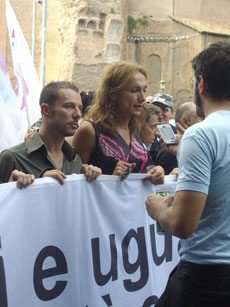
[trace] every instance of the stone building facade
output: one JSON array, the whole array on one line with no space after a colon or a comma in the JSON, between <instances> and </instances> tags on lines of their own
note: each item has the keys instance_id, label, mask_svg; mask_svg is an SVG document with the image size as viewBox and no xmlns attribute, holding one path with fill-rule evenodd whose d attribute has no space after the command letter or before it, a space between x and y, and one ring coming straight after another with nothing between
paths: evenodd
<instances>
[{"instance_id":1,"label":"stone building facade","mask_svg":"<svg viewBox=\"0 0 230 307\"><path fill-rule=\"evenodd\" d=\"M165 92L172 94L178 104L193 99L191 59L200 51L211 43L221 40L230 40L230 24L229 20L230 6L230 0L163 0L77 0L47 0L48 6L47 35L47 74L46 81L62 79L74 80L81 90L96 90L102 69L108 63L120 60L134 61L144 66L148 72L149 80L147 96L159 91L159 81L163 78L166 82ZM28 42L31 46L33 0L10 0ZM0 22L1 47L6 58L9 68L11 65L10 52L7 37L6 25L3 17ZM36 55L38 72L40 55L41 37L42 5L37 4L37 50ZM4 16L4 0L0 5L0 15Z\"/></svg>"}]
</instances>

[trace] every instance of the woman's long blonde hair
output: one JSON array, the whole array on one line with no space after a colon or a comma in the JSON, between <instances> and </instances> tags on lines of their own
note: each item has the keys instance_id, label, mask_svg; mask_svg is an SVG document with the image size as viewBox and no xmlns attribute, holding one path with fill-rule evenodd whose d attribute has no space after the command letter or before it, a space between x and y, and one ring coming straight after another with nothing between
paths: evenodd
<instances>
[{"instance_id":1,"label":"woman's long blonde hair","mask_svg":"<svg viewBox=\"0 0 230 307\"><path fill-rule=\"evenodd\" d=\"M84 118L87 119L93 119L94 123L99 123L106 129L107 129L114 134L116 134L114 119L116 114L116 103L113 102L111 98L112 95L121 93L128 85L132 83L134 79L134 75L137 71L143 74L147 78L147 74L145 70L141 67L133 63L123 62L116 62L105 67L102 76L95 98L93 103L88 110ZM129 125L130 131L134 132L135 129L138 122L138 118L131 118Z\"/></svg>"}]
</instances>

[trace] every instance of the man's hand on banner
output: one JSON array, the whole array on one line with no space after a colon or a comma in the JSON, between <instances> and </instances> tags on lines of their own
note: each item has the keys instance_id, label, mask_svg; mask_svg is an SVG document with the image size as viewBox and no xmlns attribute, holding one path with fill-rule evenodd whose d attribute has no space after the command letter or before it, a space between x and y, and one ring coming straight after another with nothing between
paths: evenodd
<instances>
[{"instance_id":1,"label":"man's hand on banner","mask_svg":"<svg viewBox=\"0 0 230 307\"><path fill-rule=\"evenodd\" d=\"M66 177L66 176L62 171L55 169L51 170L48 170L43 173L41 177L50 177L56 179L59 183L63 185L65 181Z\"/></svg>"},{"instance_id":2,"label":"man's hand on banner","mask_svg":"<svg viewBox=\"0 0 230 307\"><path fill-rule=\"evenodd\" d=\"M26 174L20 171L16 170L13 170L9 179L9 181L16 181L17 183L17 187L20 189L24 188L33 183L35 179L34 175L28 174Z\"/></svg>"}]
</instances>

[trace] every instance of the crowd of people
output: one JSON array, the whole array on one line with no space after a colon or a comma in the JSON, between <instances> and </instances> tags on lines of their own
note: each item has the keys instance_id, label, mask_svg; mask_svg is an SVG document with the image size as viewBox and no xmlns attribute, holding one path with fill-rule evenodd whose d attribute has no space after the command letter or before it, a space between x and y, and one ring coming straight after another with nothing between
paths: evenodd
<instances>
[{"instance_id":1,"label":"crowd of people","mask_svg":"<svg viewBox=\"0 0 230 307\"><path fill-rule=\"evenodd\" d=\"M146 98L145 93L147 89L147 74L143 67L127 62L118 62L105 66L97 92L81 92L72 82L62 81L52 82L45 86L40 95L40 105L42 118L27 135L25 142L3 151L0 155L0 182L16 181L19 189L33 183L36 178L49 177L55 178L60 184L64 184L66 176L75 173L83 173L88 181L94 181L100 174L117 175L123 180L131 173L146 173L146 178L153 184L163 183L165 174L175 173L175 168L179 169L178 180L175 195L165 196L149 195L146 201L146 207L150 216L159 222L162 228L181 239L180 255L181 261L171 274L165 291L155 306L183 307L228 306L230 297L230 224L228 220L230 216L230 193L228 176L230 172L229 156L230 152L230 43L216 43L199 53L192 61L195 78L194 90L195 94L195 102L183 102L177 109L173 110L174 102L171 94L157 93ZM157 124L170 124L177 137L177 145L166 145L157 130ZM174 111L176 126L170 123Z\"/></svg>"}]
</instances>

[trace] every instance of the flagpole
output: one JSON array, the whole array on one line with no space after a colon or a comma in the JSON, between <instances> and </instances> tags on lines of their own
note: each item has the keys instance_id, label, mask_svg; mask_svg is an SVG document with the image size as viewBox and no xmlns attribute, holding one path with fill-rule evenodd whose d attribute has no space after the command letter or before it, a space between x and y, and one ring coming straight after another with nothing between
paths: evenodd
<instances>
[{"instance_id":1,"label":"flagpole","mask_svg":"<svg viewBox=\"0 0 230 307\"><path fill-rule=\"evenodd\" d=\"M19 64L18 67L19 76L22 81L22 94L23 94L22 96L24 100L25 103L26 115L28 128L30 128L31 124L29 112L28 107L28 102L26 93L25 88L23 75L21 70L21 66Z\"/></svg>"},{"instance_id":2,"label":"flagpole","mask_svg":"<svg viewBox=\"0 0 230 307\"><path fill-rule=\"evenodd\" d=\"M36 23L37 11L37 7L36 5L37 1L35 0L33 0L33 21L32 38L32 58L35 66L36 68Z\"/></svg>"},{"instance_id":3,"label":"flagpole","mask_svg":"<svg viewBox=\"0 0 230 307\"><path fill-rule=\"evenodd\" d=\"M46 30L47 22L47 0L43 0L42 2L43 8L43 12L42 29L42 43L41 58L40 75L40 79L41 87L42 89L45 85L46 73L46 38L47 28Z\"/></svg>"}]
</instances>

